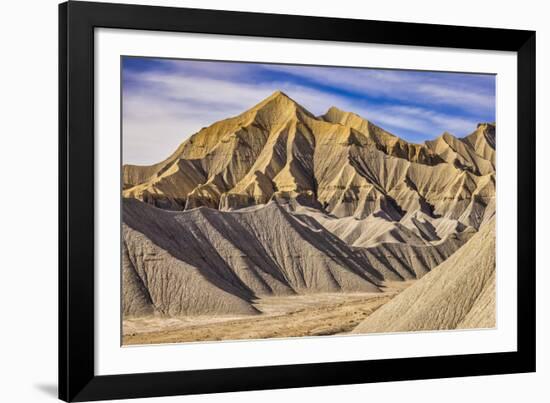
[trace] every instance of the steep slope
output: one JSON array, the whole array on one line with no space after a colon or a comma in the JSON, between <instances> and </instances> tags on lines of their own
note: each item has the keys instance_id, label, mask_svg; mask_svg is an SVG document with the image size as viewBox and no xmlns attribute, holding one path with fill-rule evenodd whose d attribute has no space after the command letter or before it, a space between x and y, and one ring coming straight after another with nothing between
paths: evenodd
<instances>
[{"instance_id":1,"label":"steep slope","mask_svg":"<svg viewBox=\"0 0 550 403\"><path fill-rule=\"evenodd\" d=\"M381 274L385 280L403 280L418 279L449 257L476 233L476 228L463 225L459 221L446 218L434 218L421 212L417 212L398 222L384 215L371 215L363 219L359 219L355 217L346 217L340 218L326 214L314 208L305 207L296 202L289 202L283 205L297 218L314 229L320 226L332 233L354 248L356 254L366 266L373 268Z\"/></svg>"},{"instance_id":2,"label":"steep slope","mask_svg":"<svg viewBox=\"0 0 550 403\"><path fill-rule=\"evenodd\" d=\"M476 154L491 162L494 169L495 165L496 133L496 129L494 124L488 123L480 123L474 132L463 139L463 141L475 150Z\"/></svg>"},{"instance_id":3,"label":"steep slope","mask_svg":"<svg viewBox=\"0 0 550 403\"><path fill-rule=\"evenodd\" d=\"M457 138L446 132L433 141L426 141L426 145L437 154L446 162L454 165L463 170L479 175L485 175L494 171L494 166L491 161L477 154L476 150L471 143L465 141Z\"/></svg>"},{"instance_id":4,"label":"steep slope","mask_svg":"<svg viewBox=\"0 0 550 403\"><path fill-rule=\"evenodd\" d=\"M386 280L406 280L419 278L443 261L462 245L473 234L467 231L434 244L410 245L392 241L379 243L367 248L350 246L327 230L311 216L288 211L288 207L272 201L264 207L245 209L235 212L223 212L203 207L184 212L174 212L159 209L133 199L123 201L123 310L126 316L141 316L159 313L164 315L247 314L257 313L252 304L255 299L262 296L332 292L379 292L378 284Z\"/></svg>"},{"instance_id":5,"label":"steep slope","mask_svg":"<svg viewBox=\"0 0 550 403\"><path fill-rule=\"evenodd\" d=\"M161 313L173 315L195 313L253 313L250 303L259 296L296 294L318 292L379 292L378 284L382 279L380 273L366 266L345 243L321 227L314 230L303 224L274 202L262 208L240 212L223 212L202 207L186 212L173 212L161 210L136 200L126 199L123 205L125 254L129 255L124 259L125 285L129 291L124 293L126 312L139 314L154 309Z\"/></svg>"},{"instance_id":6,"label":"steep slope","mask_svg":"<svg viewBox=\"0 0 550 403\"><path fill-rule=\"evenodd\" d=\"M408 221L419 212L434 218L443 217L477 229L494 210L494 162L495 126L490 124L480 124L475 132L461 140L447 133L423 145L408 143L355 114L334 108L318 119L287 96L278 91L241 115L215 123L193 135L165 161L149 167L124 166L124 197L135 198L165 209L182 210L205 206L222 210L233 210L266 203L272 200L295 200L338 217L355 217L361 219L374 215L383 216L395 222Z\"/></svg>"},{"instance_id":7,"label":"steep slope","mask_svg":"<svg viewBox=\"0 0 550 403\"><path fill-rule=\"evenodd\" d=\"M289 172L274 182L287 186L294 180L292 173L300 169L300 158L287 158L287 152L272 152L270 147L280 143L288 136L295 138L296 126L298 119L311 115L306 110L282 93L278 91L241 115L215 123L193 135L179 147L173 155L163 162L149 167L125 166L123 174L124 186L124 196L138 199L165 208L180 210L204 206L218 208L222 196L239 184L238 188L250 191L246 194L253 197L254 191L271 195L266 186L262 186L262 170L267 170L271 178L284 169ZM298 182L303 185L304 177L298 173ZM289 155L292 156L292 146L282 146L290 150ZM257 197L258 201L265 202L266 197Z\"/></svg>"},{"instance_id":8,"label":"steep slope","mask_svg":"<svg viewBox=\"0 0 550 403\"><path fill-rule=\"evenodd\" d=\"M354 333L388 332L451 329L477 327L495 327L495 231L493 218L473 237L461 248L447 260L427 274L423 278L375 312L355 329Z\"/></svg>"},{"instance_id":9,"label":"steep slope","mask_svg":"<svg viewBox=\"0 0 550 403\"><path fill-rule=\"evenodd\" d=\"M282 92L278 91L240 115L214 123L191 136L166 160L148 167L126 165L123 169L123 287L125 315L255 314L253 301L260 296L323 292L378 291L381 281L419 279L447 260L479 230L487 226L495 211L495 124L481 123L472 134L460 139L447 133L424 144L408 143L359 116L333 107L324 116L316 117ZM462 320L465 325L486 322L491 315L485 304L493 295L489 288Z\"/></svg>"},{"instance_id":10,"label":"steep slope","mask_svg":"<svg viewBox=\"0 0 550 403\"><path fill-rule=\"evenodd\" d=\"M490 124L480 124L474 133L463 139L458 139L448 133L425 145L410 144L387 132L355 114L332 108L322 118L327 121L339 123L357 131L347 153L338 156L339 161L346 158L355 170L343 171L347 179L358 173L366 184L354 179L344 185L341 181L327 191L331 193L328 211L341 217L352 215L359 218L363 218L379 210L397 221L420 210L434 217L446 217L478 228L487 208L490 216L494 192L494 164L495 126ZM320 160L327 161L323 155L338 155L334 147L322 153ZM324 197L323 192L319 191L319 198Z\"/></svg>"},{"instance_id":11,"label":"steep slope","mask_svg":"<svg viewBox=\"0 0 550 403\"><path fill-rule=\"evenodd\" d=\"M333 106L321 118L328 122L335 123L350 127L366 136L376 148L391 156L406 159L412 162L417 162L429 165L434 165L443 162L439 156L423 145L409 143L386 131L367 120L354 113L343 111Z\"/></svg>"},{"instance_id":12,"label":"steep slope","mask_svg":"<svg viewBox=\"0 0 550 403\"><path fill-rule=\"evenodd\" d=\"M252 294L244 288L233 284L225 278L227 274L216 272L215 268L208 272L209 278L191 261L174 257L171 253L156 244L143 234L124 224L123 229L123 240L122 305L124 317L141 316L156 314L168 316L191 315L257 314L259 312L251 305Z\"/></svg>"}]
</instances>

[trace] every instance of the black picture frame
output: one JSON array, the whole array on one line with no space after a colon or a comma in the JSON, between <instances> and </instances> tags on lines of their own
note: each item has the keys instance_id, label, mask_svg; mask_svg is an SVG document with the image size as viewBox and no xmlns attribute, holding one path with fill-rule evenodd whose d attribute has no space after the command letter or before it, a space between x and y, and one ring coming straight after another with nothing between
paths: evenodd
<instances>
[{"instance_id":1,"label":"black picture frame","mask_svg":"<svg viewBox=\"0 0 550 403\"><path fill-rule=\"evenodd\" d=\"M535 32L517 30L328 18L118 4L79 2L70 1L59 6L59 398L66 401L83 401L284 388L529 372L535 371ZM335 41L508 51L517 52L518 126L518 261L517 352L513 352L291 365L96 376L94 368L94 28L111 28Z\"/></svg>"}]
</instances>

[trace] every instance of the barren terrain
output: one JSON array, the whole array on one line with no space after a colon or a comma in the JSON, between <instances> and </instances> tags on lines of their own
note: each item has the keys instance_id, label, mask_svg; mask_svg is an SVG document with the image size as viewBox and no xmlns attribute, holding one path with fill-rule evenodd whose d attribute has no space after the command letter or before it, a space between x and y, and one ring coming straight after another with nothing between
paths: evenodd
<instances>
[{"instance_id":1,"label":"barren terrain","mask_svg":"<svg viewBox=\"0 0 550 403\"><path fill-rule=\"evenodd\" d=\"M422 145L407 142L358 115L332 107L323 115L317 117L279 90L242 114L213 123L189 137L165 160L150 166L124 165L123 170L122 286L123 344L140 344L326 335L355 331L360 333L493 327L495 322L495 248L496 124L479 123L468 136L460 138L446 132Z\"/></svg>"},{"instance_id":2,"label":"barren terrain","mask_svg":"<svg viewBox=\"0 0 550 403\"><path fill-rule=\"evenodd\" d=\"M123 345L173 343L200 341L276 338L329 335L348 333L380 307L389 301L403 289L413 282L397 282L386 285L383 293L335 293L263 298L255 302L254 306L262 313L255 316L203 316L171 318L145 317L126 319L123 325Z\"/></svg>"}]
</instances>

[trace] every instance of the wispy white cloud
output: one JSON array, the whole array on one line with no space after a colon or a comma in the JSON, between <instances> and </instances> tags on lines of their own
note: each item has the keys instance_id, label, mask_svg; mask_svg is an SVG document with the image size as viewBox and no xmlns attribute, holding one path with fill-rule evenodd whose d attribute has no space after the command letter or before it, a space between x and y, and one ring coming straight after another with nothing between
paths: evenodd
<instances>
[{"instance_id":1,"label":"wispy white cloud","mask_svg":"<svg viewBox=\"0 0 550 403\"><path fill-rule=\"evenodd\" d=\"M473 130L478 120L475 114L448 113L444 109L432 107L431 104L444 103L467 110L494 109L494 100L487 91L476 90L472 84L451 80L447 84L430 76L424 81L416 75L389 71L355 69L353 75L339 69L326 70L314 67L291 68L291 74L280 74L287 66L228 63L223 64L173 61L167 60L162 62L162 67L152 71L124 71L125 84L123 90L123 158L125 163L150 164L166 158L178 145L192 134L216 121L240 114L277 90L283 91L316 115L322 114L331 106L355 112L394 133L416 142L435 137L444 131L449 131L457 135L465 135ZM368 98L354 97L325 88L329 84L334 87L351 90L371 96L383 96L395 102L375 102ZM276 72L268 77L256 77L259 73Z\"/></svg>"},{"instance_id":2,"label":"wispy white cloud","mask_svg":"<svg viewBox=\"0 0 550 403\"><path fill-rule=\"evenodd\" d=\"M373 122L397 134L404 130L412 132L408 140L414 142L421 142L428 139L431 139L445 131L461 136L473 131L478 122L476 120L442 114L425 108L400 106L389 106L385 107L372 109Z\"/></svg>"},{"instance_id":3,"label":"wispy white cloud","mask_svg":"<svg viewBox=\"0 0 550 403\"><path fill-rule=\"evenodd\" d=\"M240 114L278 90L283 90L313 113L321 114L337 101L332 102L324 93L289 83L257 84L239 84L229 81L198 77L161 73L145 73L131 78L144 84L140 89L124 90L123 95L123 158L125 163L150 164L166 158L181 142L202 128L222 119Z\"/></svg>"},{"instance_id":4,"label":"wispy white cloud","mask_svg":"<svg viewBox=\"0 0 550 403\"><path fill-rule=\"evenodd\" d=\"M367 94L371 96L382 96L404 101L413 101L454 106L465 110L494 109L494 88L490 88L462 79L469 76L464 74L457 74L454 79L452 74L445 74L445 78L441 78L433 73L414 72L390 70L356 69L344 68L330 70L330 75L325 68L315 67L296 67L291 69L287 66L277 65L266 65L266 69L294 75L308 80L312 80L319 84L330 85L334 87Z\"/></svg>"}]
</instances>

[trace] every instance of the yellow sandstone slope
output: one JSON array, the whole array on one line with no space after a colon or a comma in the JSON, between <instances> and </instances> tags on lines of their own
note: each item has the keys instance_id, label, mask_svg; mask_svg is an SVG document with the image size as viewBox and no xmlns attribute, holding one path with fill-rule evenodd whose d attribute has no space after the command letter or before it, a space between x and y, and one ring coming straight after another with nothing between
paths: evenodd
<instances>
[{"instance_id":1,"label":"yellow sandstone slope","mask_svg":"<svg viewBox=\"0 0 550 403\"><path fill-rule=\"evenodd\" d=\"M277 92L241 115L215 123L190 137L166 161L147 167L125 165L123 175L124 197L135 198L164 209L186 210L202 206L223 210L232 210L265 203L274 199L297 199L301 204L321 209L337 217L353 216L362 219L374 214L383 215L394 222L422 212L432 217L444 217L477 228L482 224L486 209L490 214L494 208L494 125L482 124L469 136L459 139L447 133L423 145L407 143L357 115L332 108L319 119L281 92Z\"/></svg>"}]
</instances>

